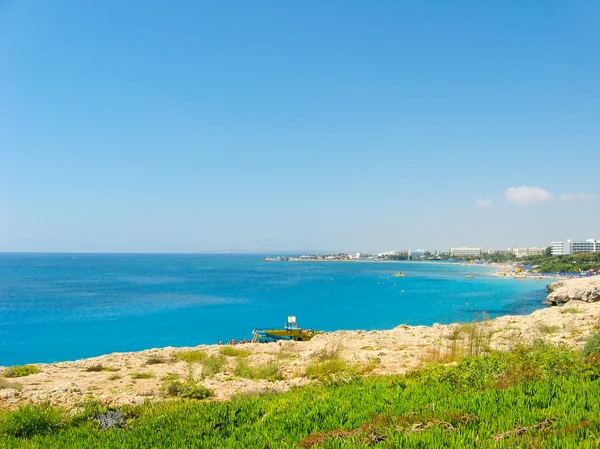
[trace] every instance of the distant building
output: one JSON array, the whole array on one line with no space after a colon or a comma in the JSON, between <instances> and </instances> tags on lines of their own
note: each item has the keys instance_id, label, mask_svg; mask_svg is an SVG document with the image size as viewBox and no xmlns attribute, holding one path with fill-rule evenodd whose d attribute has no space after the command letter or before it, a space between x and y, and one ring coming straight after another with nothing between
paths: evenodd
<instances>
[{"instance_id":1,"label":"distant building","mask_svg":"<svg viewBox=\"0 0 600 449\"><path fill-rule=\"evenodd\" d=\"M588 239L584 241L575 241L571 242L571 253L583 252L587 253L600 252L600 241L595 239Z\"/></svg>"},{"instance_id":2,"label":"distant building","mask_svg":"<svg viewBox=\"0 0 600 449\"><path fill-rule=\"evenodd\" d=\"M408 257L412 259L419 259L424 258L425 254L425 250L420 249L414 250L410 250L409 248L408 253Z\"/></svg>"},{"instance_id":3,"label":"distant building","mask_svg":"<svg viewBox=\"0 0 600 449\"><path fill-rule=\"evenodd\" d=\"M552 256L556 256L565 255L571 254L571 242L572 241L569 240L565 241L559 241L551 242L551 252Z\"/></svg>"},{"instance_id":4,"label":"distant building","mask_svg":"<svg viewBox=\"0 0 600 449\"><path fill-rule=\"evenodd\" d=\"M491 249L487 250L487 253L491 255L495 254L499 254L504 255L513 254L513 248L510 248L506 249Z\"/></svg>"},{"instance_id":5,"label":"distant building","mask_svg":"<svg viewBox=\"0 0 600 449\"><path fill-rule=\"evenodd\" d=\"M565 255L575 253L589 253L600 252L600 241L595 239L588 239L584 241L572 241L570 240L553 242L551 243L552 253L553 256Z\"/></svg>"},{"instance_id":6,"label":"distant building","mask_svg":"<svg viewBox=\"0 0 600 449\"><path fill-rule=\"evenodd\" d=\"M533 256L540 255L544 255L546 250L546 248L540 248L533 247L529 248L512 248L512 253L518 258Z\"/></svg>"},{"instance_id":7,"label":"distant building","mask_svg":"<svg viewBox=\"0 0 600 449\"><path fill-rule=\"evenodd\" d=\"M480 257L482 254L482 249L475 247L459 247L455 248L450 248L450 255L456 257Z\"/></svg>"}]
</instances>

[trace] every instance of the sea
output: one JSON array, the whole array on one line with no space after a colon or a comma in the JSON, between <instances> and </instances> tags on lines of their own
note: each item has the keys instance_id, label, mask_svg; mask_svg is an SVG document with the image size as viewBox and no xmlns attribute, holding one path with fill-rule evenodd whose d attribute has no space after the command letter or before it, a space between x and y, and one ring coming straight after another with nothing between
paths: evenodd
<instances>
[{"instance_id":1,"label":"sea","mask_svg":"<svg viewBox=\"0 0 600 449\"><path fill-rule=\"evenodd\" d=\"M28 254L0 253L0 366L20 364L75 360L104 354L170 346L191 346L251 338L254 328L284 326L288 316L296 316L300 327L329 331L390 329L401 324L424 325L481 319L485 315L490 317L525 314L544 307L546 281L534 279L515 280L493 277L494 268L479 266L464 266L446 263L390 262L266 262L263 255L217 254L206 255L88 254ZM405 272L406 278L393 277L396 272Z\"/></svg>"}]
</instances>

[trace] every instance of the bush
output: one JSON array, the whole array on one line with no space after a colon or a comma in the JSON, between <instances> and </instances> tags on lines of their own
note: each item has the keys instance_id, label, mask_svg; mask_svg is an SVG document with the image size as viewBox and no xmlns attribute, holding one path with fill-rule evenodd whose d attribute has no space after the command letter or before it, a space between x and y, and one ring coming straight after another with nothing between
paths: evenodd
<instances>
[{"instance_id":1,"label":"bush","mask_svg":"<svg viewBox=\"0 0 600 449\"><path fill-rule=\"evenodd\" d=\"M221 371L226 362L225 358L222 356L212 356L203 360L202 365L203 366L202 373L203 378L207 377L211 377Z\"/></svg>"},{"instance_id":2,"label":"bush","mask_svg":"<svg viewBox=\"0 0 600 449\"><path fill-rule=\"evenodd\" d=\"M232 347L233 346L225 346L220 348L220 354L227 356L240 357L247 357L249 356L249 352L245 350Z\"/></svg>"},{"instance_id":3,"label":"bush","mask_svg":"<svg viewBox=\"0 0 600 449\"><path fill-rule=\"evenodd\" d=\"M336 383L350 380L357 377L358 373L356 368L341 358L332 358L327 360L314 362L307 367L306 372L306 376L310 379L317 380L328 383Z\"/></svg>"},{"instance_id":4,"label":"bush","mask_svg":"<svg viewBox=\"0 0 600 449\"><path fill-rule=\"evenodd\" d=\"M592 335L584 347L582 352L584 357L595 356L600 355L600 332L596 332L596 333Z\"/></svg>"},{"instance_id":5,"label":"bush","mask_svg":"<svg viewBox=\"0 0 600 449\"><path fill-rule=\"evenodd\" d=\"M190 351L181 351L171 354L174 358L185 361L191 363L199 362L207 358L206 352L198 350L194 350Z\"/></svg>"},{"instance_id":6,"label":"bush","mask_svg":"<svg viewBox=\"0 0 600 449\"><path fill-rule=\"evenodd\" d=\"M51 406L47 404L36 406L30 404L21 407L16 411L9 414L0 422L0 435L10 436L20 438L28 438L37 435L50 433L64 426L64 416L62 410Z\"/></svg>"},{"instance_id":7,"label":"bush","mask_svg":"<svg viewBox=\"0 0 600 449\"><path fill-rule=\"evenodd\" d=\"M272 361L262 365L258 365L250 366L246 360L239 358L234 373L237 376L255 380L262 379L273 381L282 379L282 377L279 373L279 367L276 362Z\"/></svg>"},{"instance_id":8,"label":"bush","mask_svg":"<svg viewBox=\"0 0 600 449\"><path fill-rule=\"evenodd\" d=\"M30 365L25 365L23 366L13 366L7 369L4 374L4 377L9 378L22 377L41 372L36 366Z\"/></svg>"},{"instance_id":9,"label":"bush","mask_svg":"<svg viewBox=\"0 0 600 449\"><path fill-rule=\"evenodd\" d=\"M182 382L178 380L168 380L163 383L163 392L169 396L174 396L191 399L204 399L212 396L213 392L207 388L193 380L189 379L188 381Z\"/></svg>"}]
</instances>

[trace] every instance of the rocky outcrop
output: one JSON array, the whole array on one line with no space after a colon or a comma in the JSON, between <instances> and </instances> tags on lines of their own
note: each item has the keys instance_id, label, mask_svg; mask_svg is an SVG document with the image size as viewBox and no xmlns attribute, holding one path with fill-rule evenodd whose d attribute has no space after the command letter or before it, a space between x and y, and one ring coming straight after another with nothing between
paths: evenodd
<instances>
[{"instance_id":1,"label":"rocky outcrop","mask_svg":"<svg viewBox=\"0 0 600 449\"><path fill-rule=\"evenodd\" d=\"M548 295L547 299L552 305L557 305L563 304L571 300L577 300L587 302L593 302L600 301L600 276L594 276L585 278L560 281L552 283L547 286Z\"/></svg>"}]
</instances>

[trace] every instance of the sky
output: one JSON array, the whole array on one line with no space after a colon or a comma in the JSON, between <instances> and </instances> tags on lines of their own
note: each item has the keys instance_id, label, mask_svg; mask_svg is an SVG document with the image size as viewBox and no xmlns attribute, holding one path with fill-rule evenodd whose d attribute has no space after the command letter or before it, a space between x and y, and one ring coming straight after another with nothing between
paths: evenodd
<instances>
[{"instance_id":1,"label":"sky","mask_svg":"<svg viewBox=\"0 0 600 449\"><path fill-rule=\"evenodd\" d=\"M54 252L373 251L413 248L446 250L456 246L548 246L552 240L600 238L600 2L594 1L312 1L63 1L0 1L0 251Z\"/></svg>"}]
</instances>

